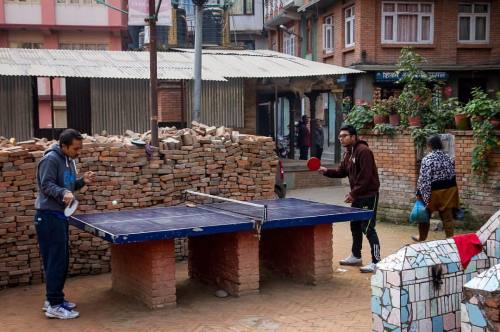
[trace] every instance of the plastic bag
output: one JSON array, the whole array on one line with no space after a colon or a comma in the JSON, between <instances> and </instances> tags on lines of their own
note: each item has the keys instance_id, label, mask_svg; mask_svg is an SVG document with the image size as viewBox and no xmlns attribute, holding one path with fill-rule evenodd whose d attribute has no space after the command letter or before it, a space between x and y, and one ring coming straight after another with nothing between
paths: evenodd
<instances>
[{"instance_id":1,"label":"plastic bag","mask_svg":"<svg viewBox=\"0 0 500 332\"><path fill-rule=\"evenodd\" d=\"M410 214L410 223L429 223L430 221L430 217L428 212L423 201L419 199L417 199L412 210Z\"/></svg>"}]
</instances>

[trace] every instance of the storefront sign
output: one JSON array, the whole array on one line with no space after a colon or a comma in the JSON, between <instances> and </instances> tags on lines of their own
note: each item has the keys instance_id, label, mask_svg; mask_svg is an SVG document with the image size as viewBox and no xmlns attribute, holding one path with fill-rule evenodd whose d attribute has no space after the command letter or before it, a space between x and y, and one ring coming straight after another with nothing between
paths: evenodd
<instances>
[{"instance_id":1,"label":"storefront sign","mask_svg":"<svg viewBox=\"0 0 500 332\"><path fill-rule=\"evenodd\" d=\"M382 72L376 72L375 76L375 80L378 82L394 82L399 80L403 75L402 73L398 73L390 71L384 72L386 71ZM427 73L432 79L439 80L447 80L449 76L447 72L427 72Z\"/></svg>"}]
</instances>

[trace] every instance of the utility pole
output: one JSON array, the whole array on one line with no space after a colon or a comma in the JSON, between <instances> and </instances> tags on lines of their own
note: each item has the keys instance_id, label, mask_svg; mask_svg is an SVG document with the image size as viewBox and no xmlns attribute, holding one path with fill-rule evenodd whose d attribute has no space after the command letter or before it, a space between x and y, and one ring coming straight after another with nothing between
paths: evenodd
<instances>
[{"instance_id":1,"label":"utility pole","mask_svg":"<svg viewBox=\"0 0 500 332\"><path fill-rule=\"evenodd\" d=\"M158 19L159 11L161 6L162 0L159 0L158 8L155 5L155 0L149 0L149 16L144 20L149 24L150 43L149 41L150 64L150 93L149 97L150 105L150 117L151 139L151 145L157 147L158 147L158 111L157 88L157 48L156 44L157 40L156 35L156 23ZM128 15L128 12L113 6L106 3L106 0L96 0L96 3L103 5Z\"/></svg>"},{"instance_id":2,"label":"utility pole","mask_svg":"<svg viewBox=\"0 0 500 332\"><path fill-rule=\"evenodd\" d=\"M156 44L157 40L156 35L156 23L158 16L155 6L155 0L149 0L149 16L146 20L149 24L149 29L150 39L149 43L150 63L150 78L149 82L150 94L149 98L150 104L150 117L151 139L151 145L157 147L158 147L158 111L157 88L157 48ZM161 0L157 9L161 6Z\"/></svg>"},{"instance_id":3,"label":"utility pole","mask_svg":"<svg viewBox=\"0 0 500 332\"><path fill-rule=\"evenodd\" d=\"M195 26L195 53L194 76L194 81L193 98L192 102L193 106L191 115L192 121L200 122L201 102L201 95L202 83L201 79L202 63L202 39L203 11L203 7L207 0L192 0L196 7Z\"/></svg>"}]
</instances>

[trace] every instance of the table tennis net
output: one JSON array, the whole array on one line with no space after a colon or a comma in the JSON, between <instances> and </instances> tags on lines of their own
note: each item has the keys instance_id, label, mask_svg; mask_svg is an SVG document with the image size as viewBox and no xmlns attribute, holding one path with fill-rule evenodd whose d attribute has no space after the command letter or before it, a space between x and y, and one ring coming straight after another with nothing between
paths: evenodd
<instances>
[{"instance_id":1,"label":"table tennis net","mask_svg":"<svg viewBox=\"0 0 500 332\"><path fill-rule=\"evenodd\" d=\"M249 202L233 200L228 201L228 198L201 193L189 192L184 194L186 203L196 204L196 207L217 211L221 213L228 213L237 216L242 216L253 219L264 220L267 218L266 206Z\"/></svg>"}]
</instances>

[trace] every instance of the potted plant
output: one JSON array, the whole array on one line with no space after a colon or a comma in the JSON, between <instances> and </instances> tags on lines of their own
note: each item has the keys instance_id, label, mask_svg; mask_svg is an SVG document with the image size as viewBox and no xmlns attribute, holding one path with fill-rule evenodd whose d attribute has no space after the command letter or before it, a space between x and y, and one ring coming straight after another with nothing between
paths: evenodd
<instances>
[{"instance_id":1,"label":"potted plant","mask_svg":"<svg viewBox=\"0 0 500 332\"><path fill-rule=\"evenodd\" d=\"M499 130L500 128L500 92L499 90L496 94L496 98L493 102L493 112L492 117L490 120L490 122L493 126L495 130Z\"/></svg>"},{"instance_id":2,"label":"potted plant","mask_svg":"<svg viewBox=\"0 0 500 332\"><path fill-rule=\"evenodd\" d=\"M399 126L401 122L401 117L397 110L398 108L398 100L393 95L386 100L387 106L389 113L389 123L393 126Z\"/></svg>"},{"instance_id":3,"label":"potted plant","mask_svg":"<svg viewBox=\"0 0 500 332\"><path fill-rule=\"evenodd\" d=\"M479 88L474 88L472 91L472 99L465 105L464 109L466 113L471 119L474 122L481 122L485 120L489 120L494 117L495 101L489 98L485 92Z\"/></svg>"},{"instance_id":4,"label":"potted plant","mask_svg":"<svg viewBox=\"0 0 500 332\"><path fill-rule=\"evenodd\" d=\"M362 129L371 128L373 121L373 112L367 104L361 104L353 107L345 119L345 123L354 126L358 131Z\"/></svg>"},{"instance_id":5,"label":"potted plant","mask_svg":"<svg viewBox=\"0 0 500 332\"><path fill-rule=\"evenodd\" d=\"M385 100L381 100L377 102L372 106L371 110L373 113L373 121L375 125L380 124L384 124L389 123L389 111L387 108L387 104Z\"/></svg>"},{"instance_id":6,"label":"potted plant","mask_svg":"<svg viewBox=\"0 0 500 332\"><path fill-rule=\"evenodd\" d=\"M465 111L463 107L459 106L454 109L454 115L455 127L460 130L470 130L470 119Z\"/></svg>"}]
</instances>

